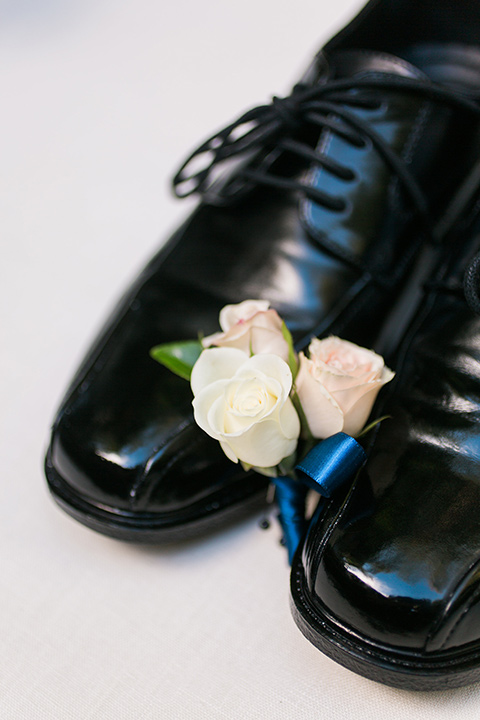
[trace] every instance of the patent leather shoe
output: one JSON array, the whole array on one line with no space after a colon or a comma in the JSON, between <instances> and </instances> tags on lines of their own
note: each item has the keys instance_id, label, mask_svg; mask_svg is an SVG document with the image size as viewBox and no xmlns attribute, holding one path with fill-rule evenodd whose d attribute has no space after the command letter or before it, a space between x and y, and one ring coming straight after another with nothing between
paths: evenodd
<instances>
[{"instance_id":1,"label":"patent leather shoe","mask_svg":"<svg viewBox=\"0 0 480 720\"><path fill-rule=\"evenodd\" d=\"M357 673L377 681L407 689L439 690L480 681L480 436L480 254L471 259L480 249L480 219L477 206L466 243L461 235L452 241L463 252L442 265L432 281L399 351L396 380L389 397L375 410L390 417L381 423L370 449L368 462L348 491L330 502L313 518L306 540L293 562L291 590L294 619L307 638L327 655Z\"/></svg>"},{"instance_id":2,"label":"patent leather shoe","mask_svg":"<svg viewBox=\"0 0 480 720\"><path fill-rule=\"evenodd\" d=\"M266 479L236 467L223 454L219 446L194 425L189 385L156 364L148 355L152 345L216 332L220 307L250 298L267 299L287 321L299 348L314 335L334 334L370 346L409 272L421 244L434 236L447 201L469 171L478 139L478 108L472 97L480 87L480 54L473 44L480 13L471 2L442 3L374 0L320 52L290 96L253 110L202 145L192 156L208 162L199 173L188 161L174 179L177 195L200 194L200 205L131 286L79 369L56 417L46 461L46 476L54 499L72 516L96 530L122 539L152 542L182 538L215 526L253 505L265 494Z\"/></svg>"}]
</instances>

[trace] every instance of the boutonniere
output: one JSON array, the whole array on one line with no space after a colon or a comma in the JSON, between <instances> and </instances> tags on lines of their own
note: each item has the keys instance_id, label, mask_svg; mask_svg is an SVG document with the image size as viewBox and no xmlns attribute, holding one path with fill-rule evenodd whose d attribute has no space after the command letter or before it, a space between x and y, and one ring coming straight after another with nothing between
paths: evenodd
<instances>
[{"instance_id":1,"label":"boutonniere","mask_svg":"<svg viewBox=\"0 0 480 720\"><path fill-rule=\"evenodd\" d=\"M282 523L290 558L298 542L302 524L298 509L304 502L306 491L299 481L326 493L355 473L364 461L364 453L354 438L366 431L365 425L379 390L395 376L381 356L372 351L336 337L312 340L306 353L296 353L290 332L278 313L263 300L248 300L235 305L227 305L221 310L219 320L221 331L200 340L164 344L152 348L150 356L191 383L195 421L206 433L219 442L223 451L231 461L275 479ZM331 437L329 443L317 443Z\"/></svg>"}]
</instances>

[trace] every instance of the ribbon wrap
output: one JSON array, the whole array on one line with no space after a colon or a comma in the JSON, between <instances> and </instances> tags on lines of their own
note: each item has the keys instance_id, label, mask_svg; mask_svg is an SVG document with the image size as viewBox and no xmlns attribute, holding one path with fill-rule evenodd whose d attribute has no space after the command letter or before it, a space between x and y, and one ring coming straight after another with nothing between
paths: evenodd
<instances>
[{"instance_id":1,"label":"ribbon wrap","mask_svg":"<svg viewBox=\"0 0 480 720\"><path fill-rule=\"evenodd\" d=\"M278 518L282 527L290 564L307 527L307 520L305 516L305 506L308 489L312 489L328 498L345 483L353 478L366 461L366 453L355 438L341 432L327 438L316 445L295 468L296 477L278 477L273 480L276 488L276 499L279 510Z\"/></svg>"},{"instance_id":2,"label":"ribbon wrap","mask_svg":"<svg viewBox=\"0 0 480 720\"><path fill-rule=\"evenodd\" d=\"M305 515L306 499L308 487L297 480L288 476L283 476L272 479L276 489L275 494L275 499L279 510L278 519L283 531L284 540L288 553L289 564L292 563L294 553L300 542L305 532L307 524Z\"/></svg>"},{"instance_id":3,"label":"ribbon wrap","mask_svg":"<svg viewBox=\"0 0 480 720\"><path fill-rule=\"evenodd\" d=\"M352 436L340 432L327 438L315 446L295 468L298 479L307 486L325 497L329 497L348 480L352 478L365 462L366 458L365 452L361 446Z\"/></svg>"}]
</instances>

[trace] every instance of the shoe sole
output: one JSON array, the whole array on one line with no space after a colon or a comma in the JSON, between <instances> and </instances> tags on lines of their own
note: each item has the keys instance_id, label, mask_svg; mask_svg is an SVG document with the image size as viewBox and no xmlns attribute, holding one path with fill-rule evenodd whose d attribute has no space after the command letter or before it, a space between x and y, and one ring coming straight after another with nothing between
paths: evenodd
<instances>
[{"instance_id":1,"label":"shoe sole","mask_svg":"<svg viewBox=\"0 0 480 720\"><path fill-rule=\"evenodd\" d=\"M266 506L266 488L262 487L259 491L247 496L231 498L229 504L223 506L216 502L196 504L187 509L166 515L150 513L137 513L119 510L114 511L104 507L95 506L73 492L66 482L53 467L49 449L45 461L45 473L49 490L54 500L60 508L73 518L87 527L106 536L125 541L147 544L168 544L190 539L213 532L227 525L261 511Z\"/></svg>"},{"instance_id":2,"label":"shoe sole","mask_svg":"<svg viewBox=\"0 0 480 720\"><path fill-rule=\"evenodd\" d=\"M291 609L294 621L302 633L314 646L331 659L350 670L371 680L401 689L424 691L442 690L468 685L480 680L480 648L477 644L469 649L424 653L409 652L392 646L383 646L350 630L338 620L311 603L302 564L300 551L294 560L291 577Z\"/></svg>"}]
</instances>

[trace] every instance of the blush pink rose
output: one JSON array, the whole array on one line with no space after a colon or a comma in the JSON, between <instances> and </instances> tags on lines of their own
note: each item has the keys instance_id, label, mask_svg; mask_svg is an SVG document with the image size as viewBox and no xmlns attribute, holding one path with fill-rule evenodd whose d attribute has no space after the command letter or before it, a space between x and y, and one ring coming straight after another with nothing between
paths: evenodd
<instances>
[{"instance_id":1,"label":"blush pink rose","mask_svg":"<svg viewBox=\"0 0 480 720\"><path fill-rule=\"evenodd\" d=\"M354 436L361 432L366 423L378 393L382 386L392 380L394 373L386 367L383 358L374 352L333 336L322 340L313 339L308 349L309 357L299 353L300 367L296 380L297 392L312 434L317 438L322 439L341 431Z\"/></svg>"},{"instance_id":2,"label":"blush pink rose","mask_svg":"<svg viewBox=\"0 0 480 720\"><path fill-rule=\"evenodd\" d=\"M213 346L239 349L248 355L267 354L277 355L284 360L288 361L288 345L282 334L282 321L277 312L269 307L269 302L260 300L248 300L235 305L227 305L221 310L219 320L222 331L203 338L202 343L204 349Z\"/></svg>"}]
</instances>

